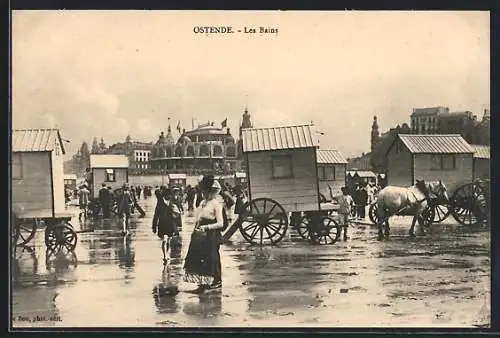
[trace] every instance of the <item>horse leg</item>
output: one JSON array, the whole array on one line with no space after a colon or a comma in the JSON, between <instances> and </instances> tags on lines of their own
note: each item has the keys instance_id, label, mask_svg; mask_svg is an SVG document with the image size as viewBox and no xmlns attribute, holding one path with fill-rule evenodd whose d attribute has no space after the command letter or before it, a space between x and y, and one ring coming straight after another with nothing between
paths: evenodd
<instances>
[{"instance_id":1,"label":"horse leg","mask_svg":"<svg viewBox=\"0 0 500 338\"><path fill-rule=\"evenodd\" d=\"M414 230L417 219L417 216L414 216L412 220L412 223L409 231L409 235L412 237L414 237Z\"/></svg>"},{"instance_id":2,"label":"horse leg","mask_svg":"<svg viewBox=\"0 0 500 338\"><path fill-rule=\"evenodd\" d=\"M390 234L390 230L389 219L388 217L385 222L385 226L384 233L386 239L388 239Z\"/></svg>"},{"instance_id":3,"label":"horse leg","mask_svg":"<svg viewBox=\"0 0 500 338\"><path fill-rule=\"evenodd\" d=\"M379 241L383 240L383 231L385 220L386 222L385 216L381 206L380 205L377 209L378 216L377 225L378 231L378 235L377 240Z\"/></svg>"},{"instance_id":4,"label":"horse leg","mask_svg":"<svg viewBox=\"0 0 500 338\"><path fill-rule=\"evenodd\" d=\"M416 216L418 220L419 228L419 235L425 235L424 226L424 219L422 215L418 216Z\"/></svg>"}]
</instances>

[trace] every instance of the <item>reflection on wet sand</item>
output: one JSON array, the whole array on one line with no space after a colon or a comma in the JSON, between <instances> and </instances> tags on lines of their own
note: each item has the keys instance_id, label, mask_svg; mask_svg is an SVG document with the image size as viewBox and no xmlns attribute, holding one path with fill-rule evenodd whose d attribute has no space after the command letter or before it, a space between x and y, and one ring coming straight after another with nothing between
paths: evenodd
<instances>
[{"instance_id":1,"label":"reflection on wet sand","mask_svg":"<svg viewBox=\"0 0 500 338\"><path fill-rule=\"evenodd\" d=\"M183 308L183 312L187 315L192 316L203 318L211 318L218 317L222 312L222 296L220 291L216 291L216 292L208 294L199 294L194 297L190 297L184 304ZM193 299L197 299L194 302Z\"/></svg>"},{"instance_id":2,"label":"reflection on wet sand","mask_svg":"<svg viewBox=\"0 0 500 338\"><path fill-rule=\"evenodd\" d=\"M349 234L352 239L327 246L314 246L306 241L285 240L274 247L249 246L237 232L230 243L221 247L223 271L223 290L217 293L199 295L189 292L197 286L182 281L185 251L188 247L194 219L184 216L182 246L171 248L168 266L162 266L161 241L151 230L151 217L132 220L130 237L122 237L117 219L97 221L92 231L79 232L75 255L60 260L50 255L48 265L42 230L38 232L32 248L18 248L13 264L13 316L59 316L62 321L27 323L16 321L13 325L36 326L103 326L107 327L168 325L173 326L297 326L432 326L471 326L475 317L479 325L487 325L489 304L482 299L489 295L489 233L453 225L441 224L430 229L427 236L411 239L407 237L408 226L395 219L390 241L376 242L376 229L369 226L353 226ZM151 200L144 207L150 217L155 201ZM87 221L82 227L92 227Z\"/></svg>"},{"instance_id":3,"label":"reflection on wet sand","mask_svg":"<svg viewBox=\"0 0 500 338\"><path fill-rule=\"evenodd\" d=\"M155 304L159 313L175 313L179 310L179 305L176 301L176 297L179 292L178 283L178 279L175 272L177 271L172 271L168 266L164 266L162 270L161 282L154 286L152 292Z\"/></svg>"},{"instance_id":4,"label":"reflection on wet sand","mask_svg":"<svg viewBox=\"0 0 500 338\"><path fill-rule=\"evenodd\" d=\"M59 286L68 283L73 283L77 280L72 271L78 266L76 252L65 253L62 251L56 253L48 249L45 254L45 265L43 270L39 265L39 261L35 250L29 247L17 248L13 266L14 292L13 307L15 311L12 318L14 326L53 326L62 320L61 315L56 305L56 300L59 294Z\"/></svg>"}]
</instances>

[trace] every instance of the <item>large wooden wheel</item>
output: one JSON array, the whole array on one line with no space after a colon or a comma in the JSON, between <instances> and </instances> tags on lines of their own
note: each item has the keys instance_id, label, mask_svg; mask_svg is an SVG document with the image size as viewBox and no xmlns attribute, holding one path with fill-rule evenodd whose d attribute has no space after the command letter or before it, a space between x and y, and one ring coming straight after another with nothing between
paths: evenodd
<instances>
[{"instance_id":1,"label":"large wooden wheel","mask_svg":"<svg viewBox=\"0 0 500 338\"><path fill-rule=\"evenodd\" d=\"M377 209L377 205L378 204L374 203L370 205L368 215L371 222L375 225L377 225L379 219Z\"/></svg>"},{"instance_id":2,"label":"large wooden wheel","mask_svg":"<svg viewBox=\"0 0 500 338\"><path fill-rule=\"evenodd\" d=\"M303 215L305 216L301 217L299 221L297 222L296 227L298 234L304 239L309 239L310 219L309 215Z\"/></svg>"},{"instance_id":3,"label":"large wooden wheel","mask_svg":"<svg viewBox=\"0 0 500 338\"><path fill-rule=\"evenodd\" d=\"M489 211L489 207L486 192L483 186L477 182L473 182L462 186L457 189L452 196L451 201L451 214L458 223L469 226L477 226L487 219Z\"/></svg>"},{"instance_id":4,"label":"large wooden wheel","mask_svg":"<svg viewBox=\"0 0 500 338\"><path fill-rule=\"evenodd\" d=\"M449 205L445 204L434 204L436 205L432 205L432 207L434 211L434 217L428 222L432 223L439 223L443 221L450 215L451 211L451 209Z\"/></svg>"},{"instance_id":5,"label":"large wooden wheel","mask_svg":"<svg viewBox=\"0 0 500 338\"><path fill-rule=\"evenodd\" d=\"M340 231L341 231L340 227L336 221L332 217L328 216L321 216L319 224L315 226L315 230L309 234L311 241L315 244L325 245L332 244L336 243L340 235Z\"/></svg>"},{"instance_id":6,"label":"large wooden wheel","mask_svg":"<svg viewBox=\"0 0 500 338\"><path fill-rule=\"evenodd\" d=\"M45 232L45 243L48 250L55 254L59 253L62 249L65 254L71 252L75 249L77 242L77 235L69 222L64 224L59 224L51 226L48 226Z\"/></svg>"},{"instance_id":7,"label":"large wooden wheel","mask_svg":"<svg viewBox=\"0 0 500 338\"><path fill-rule=\"evenodd\" d=\"M259 198L249 202L241 216L240 231L242 235L249 243L262 245L271 244L275 244L281 241L285 235L288 227L288 216L283 207L277 202L268 198Z\"/></svg>"},{"instance_id":8,"label":"large wooden wheel","mask_svg":"<svg viewBox=\"0 0 500 338\"><path fill-rule=\"evenodd\" d=\"M424 221L424 226L429 227L434 221L436 216L436 212L434 206L435 205L428 205L423 211L422 213L422 217Z\"/></svg>"},{"instance_id":9,"label":"large wooden wheel","mask_svg":"<svg viewBox=\"0 0 500 338\"><path fill-rule=\"evenodd\" d=\"M28 242L32 240L36 233L37 227L39 223L39 219L20 219L18 218L14 220L14 225L12 231L12 238L16 246L25 246Z\"/></svg>"}]
</instances>

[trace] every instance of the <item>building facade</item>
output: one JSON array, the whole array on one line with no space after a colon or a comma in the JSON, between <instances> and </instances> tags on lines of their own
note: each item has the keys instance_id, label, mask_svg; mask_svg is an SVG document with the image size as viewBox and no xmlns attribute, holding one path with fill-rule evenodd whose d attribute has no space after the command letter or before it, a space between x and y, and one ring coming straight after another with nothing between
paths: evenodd
<instances>
[{"instance_id":1,"label":"building facade","mask_svg":"<svg viewBox=\"0 0 500 338\"><path fill-rule=\"evenodd\" d=\"M150 162L152 151L154 146L152 142L146 143L147 142L132 141L131 137L127 136L124 142L120 142L112 145L109 148L102 150L104 143L102 139L97 152L91 152L94 154L126 155L129 161L129 169L131 174L136 174L147 173L151 167ZM92 149L94 149L93 145Z\"/></svg>"},{"instance_id":2,"label":"building facade","mask_svg":"<svg viewBox=\"0 0 500 338\"><path fill-rule=\"evenodd\" d=\"M440 116L444 115L449 113L449 108L440 106L441 107L421 108L415 108L410 116L411 122L411 129L414 134L437 134L438 132L439 120Z\"/></svg>"},{"instance_id":3,"label":"building facade","mask_svg":"<svg viewBox=\"0 0 500 338\"><path fill-rule=\"evenodd\" d=\"M201 173L205 171L213 171L217 173L233 173L242 168L241 141L234 138L231 133L230 129L224 125L220 127L216 126L213 122L208 122L197 127L191 130L183 130L180 136L177 140L173 137L170 124L168 127L166 136L162 131L158 139L151 149L150 162L152 171L157 172L166 172ZM242 129L251 127L250 115L245 108L242 122L240 126L240 136Z\"/></svg>"}]
</instances>

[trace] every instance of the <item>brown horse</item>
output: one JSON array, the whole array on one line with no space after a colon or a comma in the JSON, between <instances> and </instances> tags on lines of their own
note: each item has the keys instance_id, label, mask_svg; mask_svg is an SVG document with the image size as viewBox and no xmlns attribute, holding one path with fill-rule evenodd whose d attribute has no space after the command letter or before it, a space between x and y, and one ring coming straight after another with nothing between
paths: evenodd
<instances>
[{"instance_id":1,"label":"brown horse","mask_svg":"<svg viewBox=\"0 0 500 338\"><path fill-rule=\"evenodd\" d=\"M384 237L388 238L390 233L389 218L395 215L413 215L413 219L411 227L409 231L410 236L414 236L414 229L417 219L418 221L420 230L423 234L424 219L422 216L423 211L427 208L429 198L437 198L441 200L448 201L446 187L442 181L429 182L427 183L422 180L417 180L416 184L410 187L406 187L388 186L384 188L379 192L377 200L378 228L378 240L382 240Z\"/></svg>"}]
</instances>

